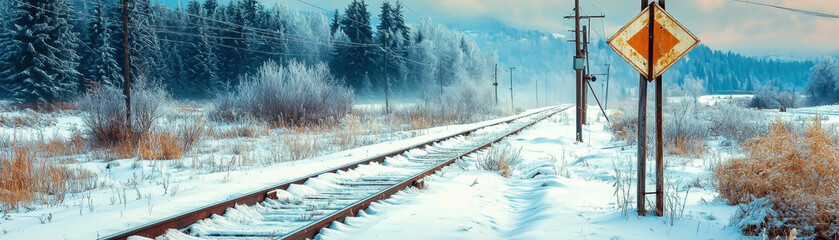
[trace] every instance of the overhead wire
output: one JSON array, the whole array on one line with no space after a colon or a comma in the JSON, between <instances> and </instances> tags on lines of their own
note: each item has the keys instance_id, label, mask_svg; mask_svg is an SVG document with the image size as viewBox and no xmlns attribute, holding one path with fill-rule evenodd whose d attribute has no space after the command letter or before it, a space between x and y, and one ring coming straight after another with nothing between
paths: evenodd
<instances>
[{"instance_id":1,"label":"overhead wire","mask_svg":"<svg viewBox=\"0 0 839 240\"><path fill-rule=\"evenodd\" d=\"M839 14L835 14L812 11L794 8L777 5L749 1L747 0L732 0L738 2L756 5L779 9L798 13L808 15L819 17L830 18L835 18L839 19Z\"/></svg>"}]
</instances>

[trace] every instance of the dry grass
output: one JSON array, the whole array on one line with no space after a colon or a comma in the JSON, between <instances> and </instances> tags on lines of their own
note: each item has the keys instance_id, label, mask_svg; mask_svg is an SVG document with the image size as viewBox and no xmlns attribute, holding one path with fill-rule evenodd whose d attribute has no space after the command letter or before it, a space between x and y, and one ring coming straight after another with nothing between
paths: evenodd
<instances>
[{"instance_id":1,"label":"dry grass","mask_svg":"<svg viewBox=\"0 0 839 240\"><path fill-rule=\"evenodd\" d=\"M688 137L684 136L679 136L672 139L668 139L668 144L665 145L668 153L673 155L686 156L701 157L705 151L705 143L703 138L697 137Z\"/></svg>"},{"instance_id":2,"label":"dry grass","mask_svg":"<svg viewBox=\"0 0 839 240\"><path fill-rule=\"evenodd\" d=\"M38 144L42 154L46 158L50 158L62 156L67 156L81 154L86 153L87 149L85 145L85 140L80 132L76 132L69 139L59 138L53 138L50 142L46 143L40 143Z\"/></svg>"},{"instance_id":3,"label":"dry grass","mask_svg":"<svg viewBox=\"0 0 839 240\"><path fill-rule=\"evenodd\" d=\"M839 198L836 194L839 190L839 149L830 136L834 128L826 128L817 120L810 124L802 135L797 134L779 120L772 126L769 133L755 138L745 143L746 157L731 159L731 161L720 164L713 169L715 184L722 197L730 204L748 204L757 199L765 198L769 200L768 206L772 214L764 212L762 218L763 222L758 224L749 224L742 226L745 234L755 235L766 227L771 237L787 235L793 229L798 229L800 234L817 239L839 239ZM748 212L741 215L749 216Z\"/></svg>"},{"instance_id":4,"label":"dry grass","mask_svg":"<svg viewBox=\"0 0 839 240\"><path fill-rule=\"evenodd\" d=\"M67 193L76 193L96 188L97 174L83 169L74 169L51 162L40 157L37 147L27 147L15 146L9 151L0 152L0 205L3 211L8 211L32 204L57 204L62 203Z\"/></svg>"},{"instance_id":5,"label":"dry grass","mask_svg":"<svg viewBox=\"0 0 839 240\"><path fill-rule=\"evenodd\" d=\"M0 127L21 128L29 128L49 126L55 124L55 118L52 114L33 111L27 108L24 115L18 115L6 116L0 117Z\"/></svg>"},{"instance_id":6,"label":"dry grass","mask_svg":"<svg viewBox=\"0 0 839 240\"><path fill-rule=\"evenodd\" d=\"M293 161L315 157L322 151L326 149L327 145L320 141L315 135L303 134L297 134L295 135L286 135L283 139L284 147L283 151L286 155L285 161Z\"/></svg>"},{"instance_id":7,"label":"dry grass","mask_svg":"<svg viewBox=\"0 0 839 240\"><path fill-rule=\"evenodd\" d=\"M496 146L488 149L484 154L479 156L476 163L476 167L481 170L496 171L500 172L501 175L505 177L512 177L513 169L520 164L522 160L521 154L521 148L514 148L507 146L502 147Z\"/></svg>"},{"instance_id":8,"label":"dry grass","mask_svg":"<svg viewBox=\"0 0 839 240\"><path fill-rule=\"evenodd\" d=\"M182 144L177 134L169 132L152 132L148 134L144 134L137 138L123 138L119 143L109 148L110 151L121 158L128 158L137 157L142 160L163 160L180 159L182 152Z\"/></svg>"},{"instance_id":9,"label":"dry grass","mask_svg":"<svg viewBox=\"0 0 839 240\"><path fill-rule=\"evenodd\" d=\"M74 104L66 102L58 102L52 103L40 102L35 103L23 103L13 104L11 107L14 109L30 109L36 111L48 113L59 111L75 110L78 108Z\"/></svg>"}]
</instances>

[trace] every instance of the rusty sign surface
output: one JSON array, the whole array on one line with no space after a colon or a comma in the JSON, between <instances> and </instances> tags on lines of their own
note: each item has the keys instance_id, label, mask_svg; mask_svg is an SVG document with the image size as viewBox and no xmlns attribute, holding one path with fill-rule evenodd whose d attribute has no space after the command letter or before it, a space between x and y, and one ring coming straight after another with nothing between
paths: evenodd
<instances>
[{"instance_id":1,"label":"rusty sign surface","mask_svg":"<svg viewBox=\"0 0 839 240\"><path fill-rule=\"evenodd\" d=\"M608 41L609 45L631 65L650 81L659 76L699 43L698 39L668 14L664 9L653 2L629 23L620 30ZM653 52L651 61L648 57L649 53L649 27L650 16L649 11L653 11L654 16L653 29ZM653 74L648 73L650 60L653 64Z\"/></svg>"}]
</instances>

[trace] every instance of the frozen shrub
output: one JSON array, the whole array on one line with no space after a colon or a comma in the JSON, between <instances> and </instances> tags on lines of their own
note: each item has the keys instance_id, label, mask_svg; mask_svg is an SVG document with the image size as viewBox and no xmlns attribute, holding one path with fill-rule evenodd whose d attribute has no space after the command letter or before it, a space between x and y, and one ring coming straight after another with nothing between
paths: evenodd
<instances>
[{"instance_id":1,"label":"frozen shrub","mask_svg":"<svg viewBox=\"0 0 839 240\"><path fill-rule=\"evenodd\" d=\"M99 145L111 146L125 140L136 139L141 135L148 134L156 121L165 114L163 110L169 102L169 97L163 88L157 85L150 85L140 81L132 87L131 96L131 130L126 126L125 117L125 99L122 91L110 86L99 86L92 89L76 100L76 105L80 111L86 112L83 118L87 132L92 138L93 142Z\"/></svg>"},{"instance_id":2,"label":"frozen shrub","mask_svg":"<svg viewBox=\"0 0 839 240\"><path fill-rule=\"evenodd\" d=\"M513 148L508 146L502 147L496 146L488 149L484 154L479 156L476 163L477 168L483 170L500 172L503 177L510 177L513 171L522 161L521 148Z\"/></svg>"},{"instance_id":3,"label":"frozen shrub","mask_svg":"<svg viewBox=\"0 0 839 240\"><path fill-rule=\"evenodd\" d=\"M438 119L450 119L455 122L462 123L472 122L482 120L489 115L497 115L498 111L495 107L495 102L489 88L483 88L478 86L474 81L468 80L462 80L450 87L444 92L443 96L427 93L423 95L423 103L416 110L418 115L419 113Z\"/></svg>"},{"instance_id":4,"label":"frozen shrub","mask_svg":"<svg viewBox=\"0 0 839 240\"><path fill-rule=\"evenodd\" d=\"M122 93L116 89L111 87L101 87L99 88L91 89L88 93L79 98L76 103L80 110L85 112L83 119L87 132L95 143L104 145L109 144L114 144L122 138L127 127L125 123L125 110L124 99Z\"/></svg>"},{"instance_id":5,"label":"frozen shrub","mask_svg":"<svg viewBox=\"0 0 839 240\"><path fill-rule=\"evenodd\" d=\"M746 234L754 233L754 227L775 227L767 230L772 237L786 235L793 229L797 229L803 237L815 239L834 239L839 238L839 199L836 194L839 188L839 149L830 136L830 130L824 128L818 120L808 126L803 134L797 134L779 120L772 126L768 134L757 137L743 144L747 155L743 158L735 158L714 167L713 172L714 183L722 198L727 200L729 204L750 204L757 199L766 199L770 202L764 205L773 211L766 214L751 213L741 214L741 218L746 220L744 224L740 224ZM759 225L750 219L763 217L763 223Z\"/></svg>"},{"instance_id":6,"label":"frozen shrub","mask_svg":"<svg viewBox=\"0 0 839 240\"><path fill-rule=\"evenodd\" d=\"M710 135L709 133L707 121L699 118L702 113L699 113L698 104L694 98L683 98L680 102L673 106L668 106L666 110L670 110L664 116L663 137L669 153L679 155L687 155L700 156L704 150L704 140Z\"/></svg>"},{"instance_id":7,"label":"frozen shrub","mask_svg":"<svg viewBox=\"0 0 839 240\"><path fill-rule=\"evenodd\" d=\"M714 135L725 137L727 140L741 143L758 135L766 133L769 125L767 121L762 118L760 112L751 109L747 109L729 104L717 104L705 114L710 117L710 128Z\"/></svg>"},{"instance_id":8,"label":"frozen shrub","mask_svg":"<svg viewBox=\"0 0 839 240\"><path fill-rule=\"evenodd\" d=\"M755 198L754 196L750 196L752 200L748 203L739 204L739 208L731 219L731 225L740 229L747 235L757 236L763 229L767 229L767 231L779 230L783 228L783 223L779 221L779 215L772 207L772 201L775 199L771 196L767 196L763 198ZM775 234L779 236L783 234Z\"/></svg>"},{"instance_id":9,"label":"frozen shrub","mask_svg":"<svg viewBox=\"0 0 839 240\"><path fill-rule=\"evenodd\" d=\"M770 89L764 89L759 91L754 95L749 104L749 107L753 108L764 109L778 109L781 105L778 100L779 100L779 94L776 89ZM791 107L790 105L786 107Z\"/></svg>"},{"instance_id":10,"label":"frozen shrub","mask_svg":"<svg viewBox=\"0 0 839 240\"><path fill-rule=\"evenodd\" d=\"M270 123L297 126L320 123L324 120L330 120L341 119L350 111L353 104L353 91L345 87L334 79L327 66L323 64L319 64L313 67L308 67L301 63L293 61L286 67L282 67L275 62L269 60L252 76L243 76L241 85L235 87L234 92L221 94L215 101L214 117L225 120L238 120L245 116L251 116Z\"/></svg>"},{"instance_id":11,"label":"frozen shrub","mask_svg":"<svg viewBox=\"0 0 839 240\"><path fill-rule=\"evenodd\" d=\"M614 134L617 140L621 140L626 141L627 144L636 144L638 139L638 110L637 106L619 106L615 112L609 118L611 124L610 128ZM653 114L648 113L647 118L647 132L646 139L648 150L655 142L655 136L654 129L655 123ZM648 153L652 153L655 151L648 151ZM669 113L665 113L666 117Z\"/></svg>"}]
</instances>

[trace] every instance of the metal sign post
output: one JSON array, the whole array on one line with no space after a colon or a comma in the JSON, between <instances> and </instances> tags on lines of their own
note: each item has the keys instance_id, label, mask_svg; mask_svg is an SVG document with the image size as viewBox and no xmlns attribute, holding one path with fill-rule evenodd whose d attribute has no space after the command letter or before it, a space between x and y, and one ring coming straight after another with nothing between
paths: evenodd
<instances>
[{"instance_id":1,"label":"metal sign post","mask_svg":"<svg viewBox=\"0 0 839 240\"><path fill-rule=\"evenodd\" d=\"M613 49L640 73L639 89L638 122L638 137L637 210L640 216L646 216L645 199L646 194L656 194L655 211L656 216L662 216L664 211L663 181L663 126L662 113L663 99L661 74L699 43L699 40L676 21L664 9L665 0L650 3L646 0L641 0L642 12L615 34L608 42ZM647 82L657 80L655 87L656 154L656 192L645 192L646 179L646 118Z\"/></svg>"}]
</instances>

